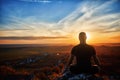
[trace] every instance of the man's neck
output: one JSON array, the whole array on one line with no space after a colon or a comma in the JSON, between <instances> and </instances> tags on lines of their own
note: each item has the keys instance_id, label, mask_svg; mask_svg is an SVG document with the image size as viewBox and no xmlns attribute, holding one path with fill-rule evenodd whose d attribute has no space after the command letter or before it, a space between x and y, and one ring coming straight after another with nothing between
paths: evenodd
<instances>
[{"instance_id":1,"label":"man's neck","mask_svg":"<svg viewBox=\"0 0 120 80\"><path fill-rule=\"evenodd\" d=\"M85 45L86 43L86 41L80 41L80 44Z\"/></svg>"},{"instance_id":2,"label":"man's neck","mask_svg":"<svg viewBox=\"0 0 120 80\"><path fill-rule=\"evenodd\" d=\"M82 45L86 45L86 43L79 43Z\"/></svg>"}]
</instances>

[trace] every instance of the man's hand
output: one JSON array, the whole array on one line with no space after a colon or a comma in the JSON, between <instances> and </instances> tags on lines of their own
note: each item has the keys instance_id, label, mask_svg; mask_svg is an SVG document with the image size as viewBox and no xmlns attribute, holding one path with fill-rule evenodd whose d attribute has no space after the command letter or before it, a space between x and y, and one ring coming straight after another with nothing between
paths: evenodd
<instances>
[{"instance_id":1,"label":"man's hand","mask_svg":"<svg viewBox=\"0 0 120 80\"><path fill-rule=\"evenodd\" d=\"M99 71L101 71L101 66L99 64L98 67Z\"/></svg>"},{"instance_id":2,"label":"man's hand","mask_svg":"<svg viewBox=\"0 0 120 80\"><path fill-rule=\"evenodd\" d=\"M66 72L66 70L67 72L69 68L67 67L66 66L62 72L62 74Z\"/></svg>"}]
</instances>

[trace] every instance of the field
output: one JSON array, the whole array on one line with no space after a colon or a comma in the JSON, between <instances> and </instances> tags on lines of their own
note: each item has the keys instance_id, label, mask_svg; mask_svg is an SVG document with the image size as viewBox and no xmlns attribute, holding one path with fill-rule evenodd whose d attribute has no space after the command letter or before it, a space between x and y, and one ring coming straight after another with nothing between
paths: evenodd
<instances>
[{"instance_id":1,"label":"field","mask_svg":"<svg viewBox=\"0 0 120 80\"><path fill-rule=\"evenodd\" d=\"M37 80L53 80L60 74L68 60L70 54L71 48L72 50L73 45L64 46L48 45L1 45L0 48L0 75L2 75L0 78L0 80L5 80L3 79L10 80L32 80L30 79ZM105 80L119 80L120 76L120 45L111 45L106 44L102 45L94 45L95 48L98 56L102 65L100 75L104 77Z\"/></svg>"}]
</instances>

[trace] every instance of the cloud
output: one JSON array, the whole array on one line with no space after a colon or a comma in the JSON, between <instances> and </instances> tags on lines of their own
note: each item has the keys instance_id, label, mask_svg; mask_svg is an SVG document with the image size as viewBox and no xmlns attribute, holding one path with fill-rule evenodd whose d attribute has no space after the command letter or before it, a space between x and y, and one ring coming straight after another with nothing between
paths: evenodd
<instances>
[{"instance_id":1,"label":"cloud","mask_svg":"<svg viewBox=\"0 0 120 80\"><path fill-rule=\"evenodd\" d=\"M100 10L102 10L102 9L106 9L106 7L108 7L110 4L114 3L114 1L112 0L111 1L108 1L101 5L98 5L99 1L98 2L93 1L93 2L84 2L80 4L79 5L76 10L74 10L73 12L61 20L59 21L59 23L65 23L70 21L73 21L74 22L73 20L76 19L75 22L76 22L76 20L78 20L78 21L80 20L81 22L82 20L86 20L86 18L93 18L92 14L94 14L98 12L100 13ZM78 19L75 18L78 17ZM80 14L81 16L79 16ZM104 14L103 12L102 13ZM78 16L79 16L79 17Z\"/></svg>"},{"instance_id":2,"label":"cloud","mask_svg":"<svg viewBox=\"0 0 120 80\"><path fill-rule=\"evenodd\" d=\"M37 17L33 16L29 16L24 18L24 19L15 16L11 16L10 21L11 19L13 23L8 24L10 25L6 25L5 24L4 29L0 29L2 32L3 33L2 36L24 36L22 35L31 36L67 36L78 33L78 32L83 31L91 32L102 33L107 33L118 32L120 31L119 26L120 28L120 18L119 20L120 13L118 12L112 12L114 10L110 7L118 0L114 0L106 1L103 3L99 3L99 0L91 2L87 1L88 2L84 1L78 5L76 9L73 12L66 16L62 19L56 23L55 21L54 23L38 21ZM41 2L48 1L49 3L49 0L22 0L20 1L35 2ZM111 12L109 12L110 10ZM51 0L50 1L51 3Z\"/></svg>"},{"instance_id":3,"label":"cloud","mask_svg":"<svg viewBox=\"0 0 120 80\"><path fill-rule=\"evenodd\" d=\"M29 29L0 29L0 31L20 31L23 30L21 31L27 30L31 30Z\"/></svg>"},{"instance_id":4,"label":"cloud","mask_svg":"<svg viewBox=\"0 0 120 80\"><path fill-rule=\"evenodd\" d=\"M118 35L119 36L109 37L112 39L116 39L120 40L120 36Z\"/></svg>"},{"instance_id":5,"label":"cloud","mask_svg":"<svg viewBox=\"0 0 120 80\"><path fill-rule=\"evenodd\" d=\"M110 40L112 41L112 40L117 42L120 43L120 35L118 34L115 36L109 37Z\"/></svg>"},{"instance_id":6,"label":"cloud","mask_svg":"<svg viewBox=\"0 0 120 80\"><path fill-rule=\"evenodd\" d=\"M3 25L0 25L4 27L3 28L1 27L0 29L1 33L5 33L1 35L4 36L6 36L6 34L10 36L19 36L17 35L21 36L25 34L27 36L37 36L35 35L40 36L52 36L50 35L55 36L65 36L66 34L65 32L61 30L61 25L59 25L56 23L41 22L36 22L36 17L31 16L31 18L29 15L29 18L25 18L23 19L15 16L11 16L7 19L9 20L13 23L9 23L7 26L7 24Z\"/></svg>"},{"instance_id":7,"label":"cloud","mask_svg":"<svg viewBox=\"0 0 120 80\"><path fill-rule=\"evenodd\" d=\"M120 15L119 11L118 13L112 13L113 9L110 9L110 8L113 4L117 2L117 0L110 0L112 1L107 1L102 4L97 4L100 2L98 1L99 2L95 1L97 2L94 1L93 3L87 2L86 4L86 2L78 6L78 8L70 14L58 22L60 25L61 23L63 27L64 25L63 29L65 32L72 33L77 33L81 31L96 32L102 32L100 33L104 32L105 33L116 32L120 31L118 29L120 25L120 21L119 17ZM112 10L111 11L111 12L108 11Z\"/></svg>"},{"instance_id":8,"label":"cloud","mask_svg":"<svg viewBox=\"0 0 120 80\"><path fill-rule=\"evenodd\" d=\"M37 2L44 3L51 3L53 1L49 0L21 0L19 1L31 2L36 2L39 3Z\"/></svg>"},{"instance_id":9,"label":"cloud","mask_svg":"<svg viewBox=\"0 0 120 80\"><path fill-rule=\"evenodd\" d=\"M35 37L31 37L27 36L29 37L0 37L0 40L39 40L43 39L41 40L46 39L65 39L69 37L61 37L63 36L57 37L49 37L43 36Z\"/></svg>"}]
</instances>

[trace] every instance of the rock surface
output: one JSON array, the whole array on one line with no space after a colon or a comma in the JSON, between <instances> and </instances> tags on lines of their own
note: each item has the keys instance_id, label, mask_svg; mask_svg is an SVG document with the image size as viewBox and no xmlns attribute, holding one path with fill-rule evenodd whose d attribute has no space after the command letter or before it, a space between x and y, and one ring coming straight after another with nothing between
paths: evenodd
<instances>
[{"instance_id":1,"label":"rock surface","mask_svg":"<svg viewBox=\"0 0 120 80\"><path fill-rule=\"evenodd\" d=\"M94 74L88 74L84 73L78 74L73 74L69 71L66 71L65 73L60 76L57 80L104 80L102 77L93 75Z\"/></svg>"}]
</instances>

